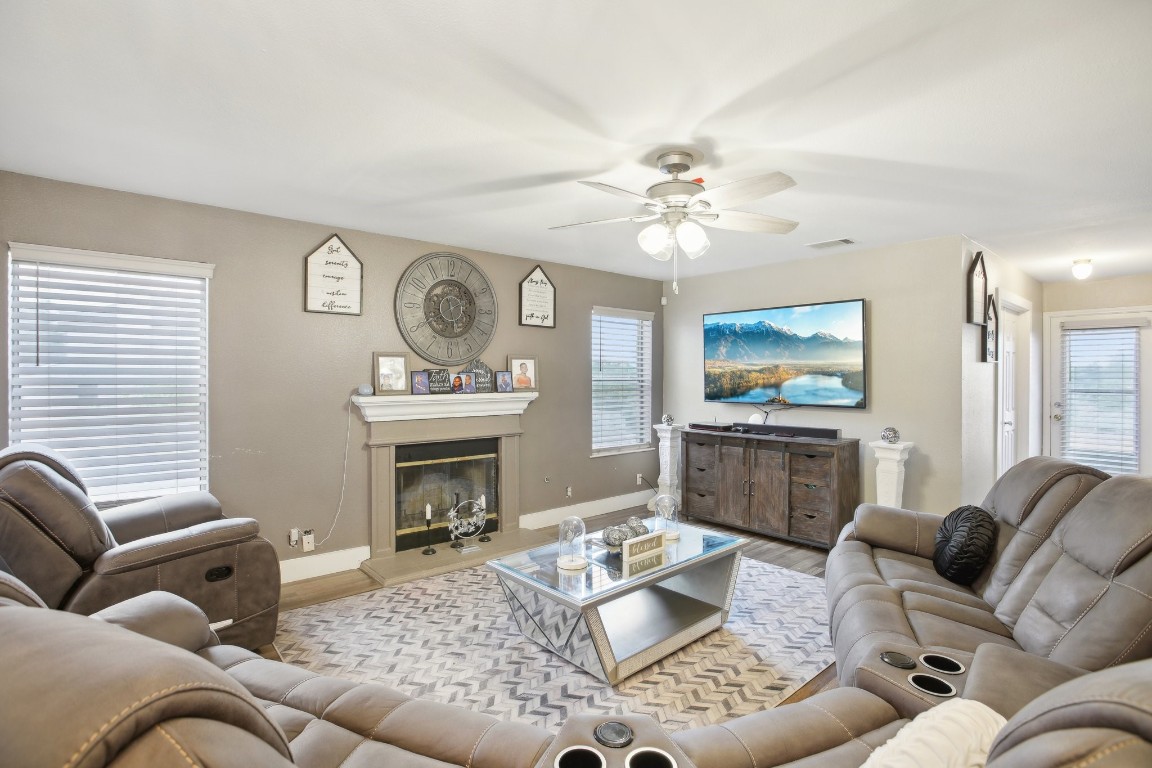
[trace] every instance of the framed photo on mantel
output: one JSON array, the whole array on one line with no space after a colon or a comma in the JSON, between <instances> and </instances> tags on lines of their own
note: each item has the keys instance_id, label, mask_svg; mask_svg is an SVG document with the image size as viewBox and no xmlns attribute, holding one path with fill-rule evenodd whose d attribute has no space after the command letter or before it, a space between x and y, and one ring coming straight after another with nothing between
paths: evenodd
<instances>
[{"instance_id":1,"label":"framed photo on mantel","mask_svg":"<svg viewBox=\"0 0 1152 768\"><path fill-rule=\"evenodd\" d=\"M556 300L555 286L538 264L521 282L519 288L520 325L538 327L555 328Z\"/></svg>"}]
</instances>

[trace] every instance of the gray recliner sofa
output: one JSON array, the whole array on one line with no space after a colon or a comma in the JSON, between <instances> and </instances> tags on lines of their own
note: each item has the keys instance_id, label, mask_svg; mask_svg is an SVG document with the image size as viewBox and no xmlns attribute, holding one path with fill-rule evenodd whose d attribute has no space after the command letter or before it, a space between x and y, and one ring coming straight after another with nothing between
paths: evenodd
<instances>
[{"instance_id":1,"label":"gray recliner sofa","mask_svg":"<svg viewBox=\"0 0 1152 768\"><path fill-rule=\"evenodd\" d=\"M19 443L0 451L0 568L17 576L50 607L88 615L125 599L157 589L173 592L198 605L220 628L220 635L228 642L252 648L271 643L275 638L280 592L279 562L271 543L259 536L259 523L253 518L226 518L216 497L204 492L181 493L99 511L88 496L84 482L65 457L47 447Z\"/></svg>"},{"instance_id":2,"label":"gray recliner sofa","mask_svg":"<svg viewBox=\"0 0 1152 768\"><path fill-rule=\"evenodd\" d=\"M956 585L937 574L932 563L934 537L943 515L862 504L828 557L827 583L833 640L841 684L862 687L888 699L907 717L932 706L942 699L908 684L905 675L878 660L881 653L896 650L915 659L928 651L949 656L967 667L982 644L1000 645L1079 669L1095 670L1152 656L1152 477L1111 477L1092 469L1045 456L1024 461L999 478L982 505L995 517L998 530L995 552L972 587ZM963 692L968 672L947 679Z\"/></svg>"},{"instance_id":3,"label":"gray recliner sofa","mask_svg":"<svg viewBox=\"0 0 1152 768\"><path fill-rule=\"evenodd\" d=\"M286 766L366 768L540 768L559 766L599 764L586 750L597 748L609 768L673 765L683 768L854 767L909 724L880 698L855 688L834 689L799 703L667 736L650 717L583 715L571 718L558 734L529 725L510 723L449 705L417 701L379 684L360 684L321 676L217 642L200 610L168 592L145 594L88 617L43 608L34 594L14 580L0 577L0 661L6 672L0 700L0 762L23 768L71 766L246 768ZM1064 667L1067 683L1021 706L1004 693L995 674L975 679L971 687L1012 717L996 736L988 765L994 768L1038 767L1082 760L1098 768L1148 765L1152 758L1152 660L1085 675ZM593 727L606 719L622 720L634 728L635 742L622 750L601 747L592 740ZM993 654L1022 654L1014 649L991 647ZM984 669L982 648L972 669ZM1002 667L1004 659L993 657L989 669Z\"/></svg>"}]
</instances>

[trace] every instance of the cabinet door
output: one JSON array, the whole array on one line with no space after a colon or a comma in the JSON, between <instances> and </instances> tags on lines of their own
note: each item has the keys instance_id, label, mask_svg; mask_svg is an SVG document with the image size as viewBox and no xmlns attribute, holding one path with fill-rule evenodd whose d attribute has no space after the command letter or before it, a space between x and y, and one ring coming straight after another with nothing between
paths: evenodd
<instances>
[{"instance_id":1,"label":"cabinet door","mask_svg":"<svg viewBox=\"0 0 1152 768\"><path fill-rule=\"evenodd\" d=\"M767 446L750 447L749 490L749 526L757 531L772 535L789 535L788 497L789 484L788 455L782 450L772 450Z\"/></svg>"},{"instance_id":2,"label":"cabinet door","mask_svg":"<svg viewBox=\"0 0 1152 768\"><path fill-rule=\"evenodd\" d=\"M718 476L717 503L715 519L719 522L743 526L747 524L748 512L748 478L743 441L733 444L722 442L720 449L720 464Z\"/></svg>"}]
</instances>

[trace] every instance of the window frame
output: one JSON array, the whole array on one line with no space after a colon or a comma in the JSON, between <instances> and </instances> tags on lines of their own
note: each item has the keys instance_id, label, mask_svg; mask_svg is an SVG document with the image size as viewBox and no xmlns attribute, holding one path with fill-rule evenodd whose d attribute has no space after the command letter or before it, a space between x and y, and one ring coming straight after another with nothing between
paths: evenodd
<instances>
[{"instance_id":1,"label":"window frame","mask_svg":"<svg viewBox=\"0 0 1152 768\"><path fill-rule=\"evenodd\" d=\"M651 428L654 397L653 364L654 360L654 327L655 313L650 311L593 306L590 318L590 370L591 398L590 402L591 428L591 458L656 450ZM596 405L596 362L600 359L594 346L596 338L595 330L598 317L639 321L648 351L642 360L638 354L637 359L644 371L646 380L640 386L645 390L638 395L647 411L644 421L643 434L638 430L633 434L643 442L633 443L620 443L597 448Z\"/></svg>"}]
</instances>

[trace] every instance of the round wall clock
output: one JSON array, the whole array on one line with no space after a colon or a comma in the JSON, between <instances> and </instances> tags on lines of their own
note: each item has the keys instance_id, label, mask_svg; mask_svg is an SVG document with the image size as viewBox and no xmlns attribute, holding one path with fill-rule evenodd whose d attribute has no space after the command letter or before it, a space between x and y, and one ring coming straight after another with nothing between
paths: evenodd
<instances>
[{"instance_id":1,"label":"round wall clock","mask_svg":"<svg viewBox=\"0 0 1152 768\"><path fill-rule=\"evenodd\" d=\"M425 359L441 365L455 365L474 359L487 347L495 331L497 320L497 302L491 283L483 271L467 258L455 253L437 252L420 257L405 270L397 286L395 305L397 322L403 337L412 350Z\"/></svg>"}]
</instances>

